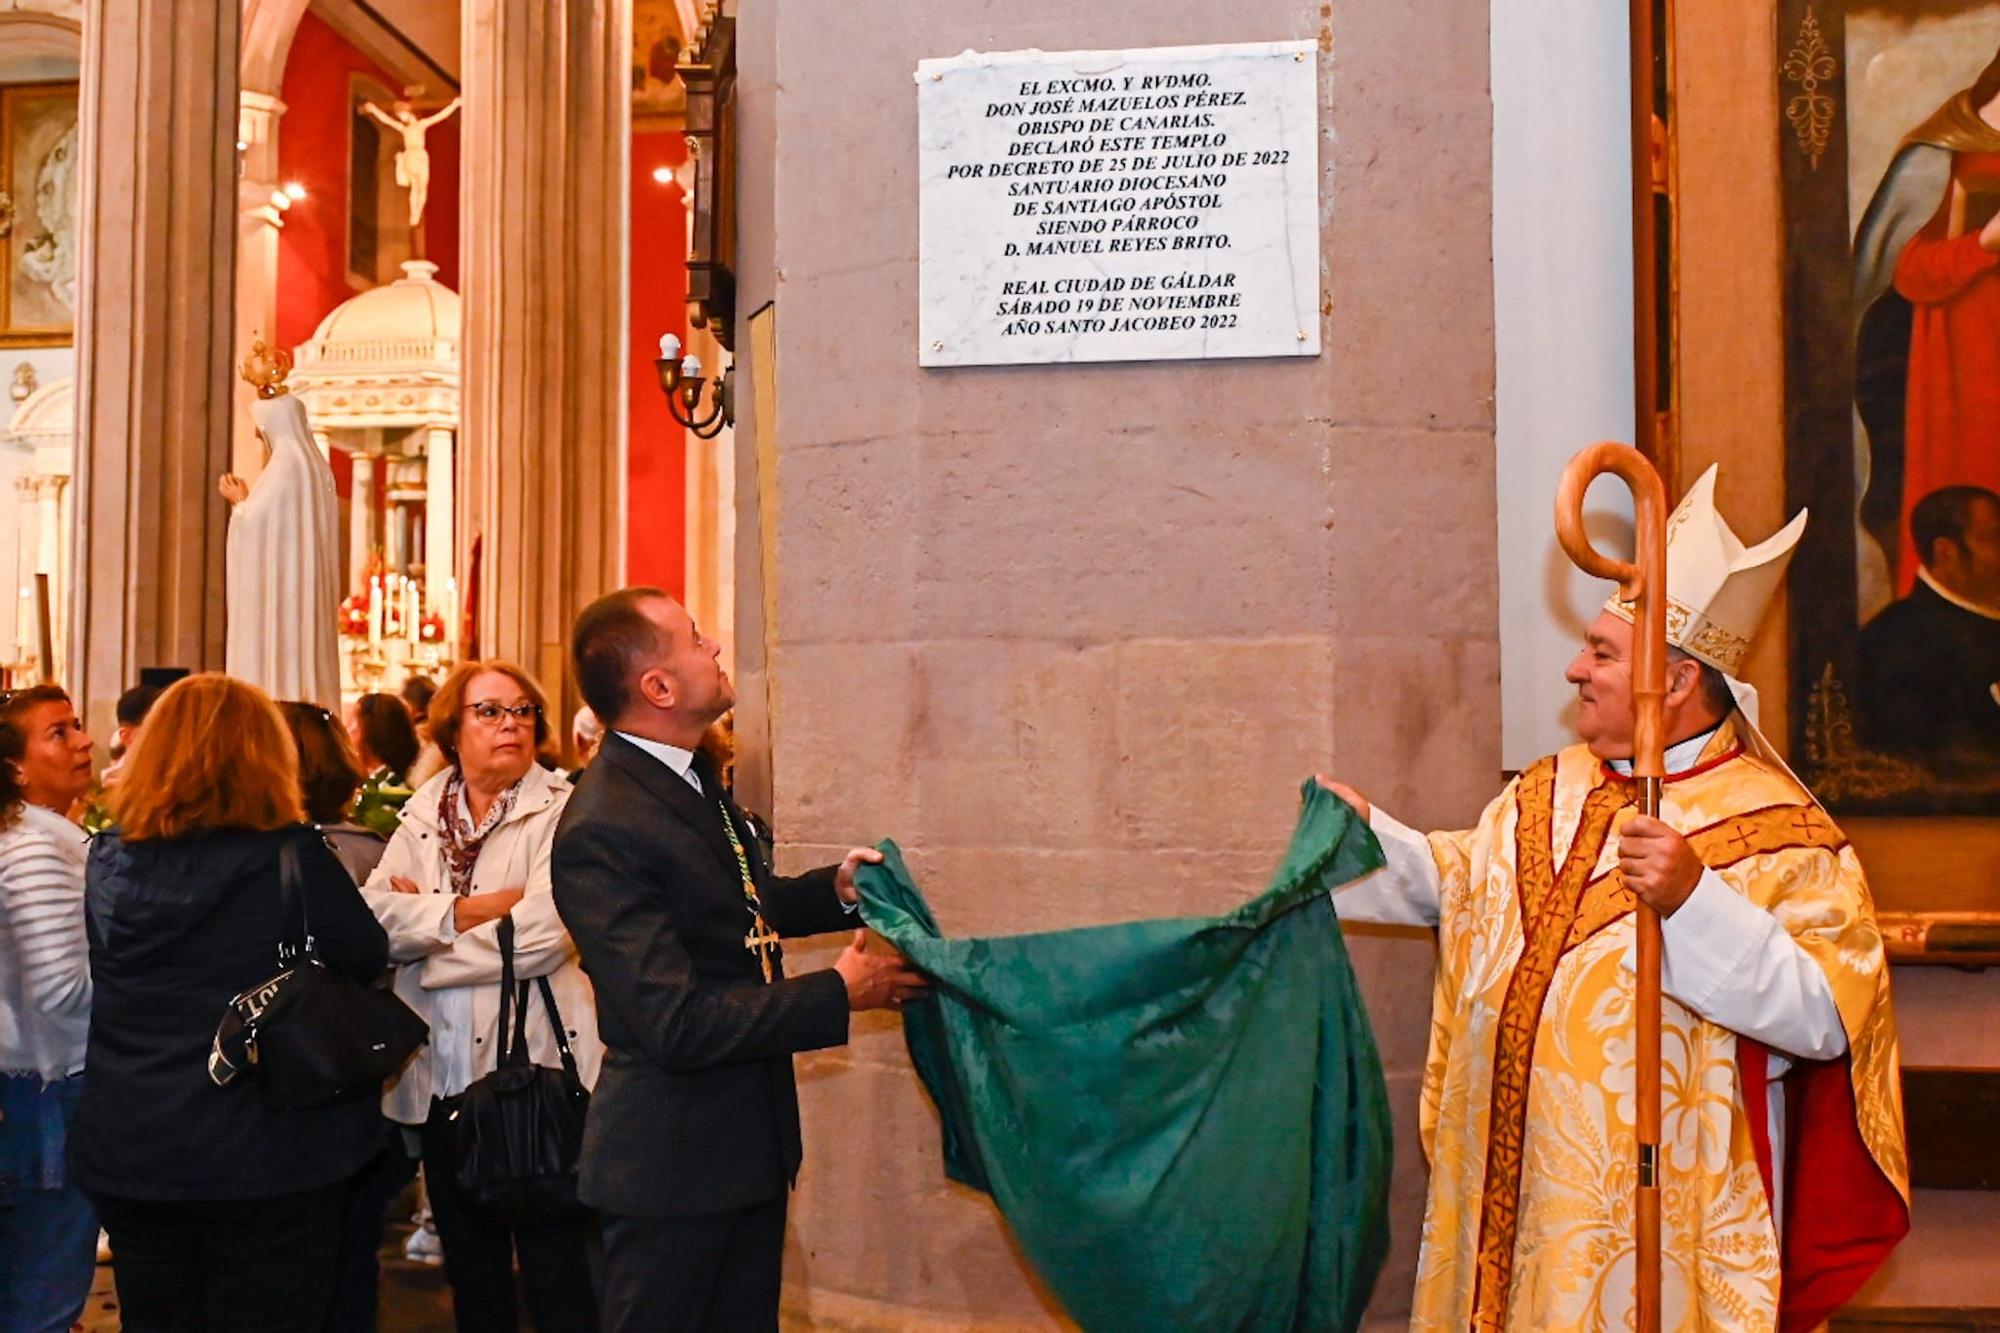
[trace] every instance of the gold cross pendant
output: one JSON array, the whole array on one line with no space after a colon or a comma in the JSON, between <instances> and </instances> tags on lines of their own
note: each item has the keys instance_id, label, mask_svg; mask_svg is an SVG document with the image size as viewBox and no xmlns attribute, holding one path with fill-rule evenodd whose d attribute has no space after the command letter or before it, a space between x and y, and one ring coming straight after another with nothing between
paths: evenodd
<instances>
[{"instance_id":1,"label":"gold cross pendant","mask_svg":"<svg viewBox=\"0 0 2000 1333\"><path fill-rule=\"evenodd\" d=\"M772 960L779 950L780 937L773 932L760 914L753 916L753 928L744 940L744 947L758 956L765 985L773 982L773 969Z\"/></svg>"}]
</instances>

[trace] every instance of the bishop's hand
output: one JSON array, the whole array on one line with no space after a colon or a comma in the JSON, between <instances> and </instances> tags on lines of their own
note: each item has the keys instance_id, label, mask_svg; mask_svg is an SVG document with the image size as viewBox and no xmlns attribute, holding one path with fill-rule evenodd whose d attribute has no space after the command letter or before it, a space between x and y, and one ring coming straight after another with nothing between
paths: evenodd
<instances>
[{"instance_id":1,"label":"bishop's hand","mask_svg":"<svg viewBox=\"0 0 2000 1333\"><path fill-rule=\"evenodd\" d=\"M1635 815L1624 827L1619 840L1619 864L1627 884L1663 918L1671 915L1690 896L1705 868L1686 839L1666 823L1646 815Z\"/></svg>"},{"instance_id":2,"label":"bishop's hand","mask_svg":"<svg viewBox=\"0 0 2000 1333\"><path fill-rule=\"evenodd\" d=\"M218 479L217 488L222 497L232 506L240 505L247 499L250 493L249 485L238 475L231 473L225 473Z\"/></svg>"},{"instance_id":3,"label":"bishop's hand","mask_svg":"<svg viewBox=\"0 0 2000 1333\"><path fill-rule=\"evenodd\" d=\"M906 1001L921 998L928 993L928 982L894 949L881 953L868 953L868 931L857 930L850 945L835 962L834 968L845 982L850 1010L857 1011L882 1008L901 1009Z\"/></svg>"},{"instance_id":4,"label":"bishop's hand","mask_svg":"<svg viewBox=\"0 0 2000 1333\"><path fill-rule=\"evenodd\" d=\"M1323 774L1317 774L1316 780L1320 786L1345 802L1352 808L1365 824L1370 817L1373 808L1366 798L1351 786L1334 780Z\"/></svg>"}]
</instances>

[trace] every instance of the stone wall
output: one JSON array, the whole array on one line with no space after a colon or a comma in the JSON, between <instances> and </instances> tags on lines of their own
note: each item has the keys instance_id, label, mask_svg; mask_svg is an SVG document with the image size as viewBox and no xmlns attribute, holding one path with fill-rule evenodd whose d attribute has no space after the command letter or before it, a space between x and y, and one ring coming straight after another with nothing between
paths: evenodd
<instances>
[{"instance_id":1,"label":"stone wall","mask_svg":"<svg viewBox=\"0 0 2000 1333\"><path fill-rule=\"evenodd\" d=\"M1226 908L1259 889L1290 829L1302 777L1334 771L1418 825L1466 825L1498 785L1487 11L1478 5L1354 6L1263 0L1222 7L1190 0L889 0L869 6L789 0L741 7L739 42L742 147L738 595L743 791L774 815L783 862L798 868L886 834L902 842L947 931L994 934ZM1304 38L1319 40L1323 354L1316 359L922 371L917 363L916 61L965 49L1096 48ZM800 1061L808 1143L788 1253L787 1300L796 1323L830 1327L1049 1327L1059 1322L987 1201L942 1180L935 1118L908 1066L894 1020L864 1020L851 1047ZM1407 1311L1423 1182L1414 1101L1428 1019L1429 943L1383 935L1353 945L1391 1080L1398 1134L1394 1251L1374 1308ZM759 368L741 320L775 302L775 364ZM758 439L775 459L775 514L755 505ZM795 967L830 962L831 946L796 951ZM750 386L769 372L776 390L760 410ZM759 562L772 525L770 597Z\"/></svg>"}]
</instances>

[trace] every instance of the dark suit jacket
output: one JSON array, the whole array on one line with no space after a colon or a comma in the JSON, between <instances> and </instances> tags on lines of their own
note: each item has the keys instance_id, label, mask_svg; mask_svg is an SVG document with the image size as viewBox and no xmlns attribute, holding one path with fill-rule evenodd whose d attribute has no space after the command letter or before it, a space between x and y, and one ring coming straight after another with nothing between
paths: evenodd
<instances>
[{"instance_id":1,"label":"dark suit jacket","mask_svg":"<svg viewBox=\"0 0 2000 1333\"><path fill-rule=\"evenodd\" d=\"M764 982L757 959L743 944L752 922L716 799L721 787L711 768L703 773L706 798L658 760L614 733L580 779L560 819L553 849L554 899L595 988L599 1030L607 1053L586 1122L578 1188L585 1203L635 1218L685 1216L738 1209L771 1199L789 1187L802 1157L792 1053L844 1044L849 1027L845 983L830 970ZM731 806L739 838L749 857L768 924L783 936L805 935L854 927L833 890L833 866L790 879L773 877L740 814Z\"/></svg>"},{"instance_id":2,"label":"dark suit jacket","mask_svg":"<svg viewBox=\"0 0 2000 1333\"><path fill-rule=\"evenodd\" d=\"M1908 596L1884 609L1860 632L1855 700L1862 741L1872 749L1919 760L1944 777L1989 778L2000 761L2000 702L1992 689L2000 680L2000 623L1953 605L1920 581Z\"/></svg>"}]
</instances>

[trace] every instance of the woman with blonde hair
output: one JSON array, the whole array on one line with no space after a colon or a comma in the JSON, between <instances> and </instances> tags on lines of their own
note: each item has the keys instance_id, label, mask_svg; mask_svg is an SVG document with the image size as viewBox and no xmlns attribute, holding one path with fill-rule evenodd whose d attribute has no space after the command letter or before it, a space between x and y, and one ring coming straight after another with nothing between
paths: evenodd
<instances>
[{"instance_id":1,"label":"woman with blonde hair","mask_svg":"<svg viewBox=\"0 0 2000 1333\"><path fill-rule=\"evenodd\" d=\"M542 689L521 667L498 660L461 664L445 679L430 703L430 731L448 766L416 791L403 807L402 821L363 892L388 933L391 958L400 964L395 991L430 1024L431 1039L384 1097L386 1115L415 1131L460 1331L516 1329L516 1257L523 1303L540 1333L595 1329L595 1305L587 1264L588 1225L574 1219L512 1226L483 1214L457 1188L448 1125L460 1093L496 1067L500 1045L500 920L512 916L516 976L524 984L528 1047L534 1064L556 1066L566 1041L585 1087L594 1084L602 1056L592 989L553 902L550 875L553 836L571 785L535 762L551 731ZM546 977L560 1020L560 1035L538 987L524 983Z\"/></svg>"},{"instance_id":2,"label":"woman with blonde hair","mask_svg":"<svg viewBox=\"0 0 2000 1333\"><path fill-rule=\"evenodd\" d=\"M209 1079L208 1056L217 1025L231 999L277 972L281 942L298 940L303 925L281 909L281 851L295 848L300 902L319 961L359 979L373 979L387 965L386 937L325 841L303 818L298 757L279 711L260 690L224 675L184 678L160 697L110 799L115 824L90 847L86 879L86 926L95 991L71 1162L79 1183L96 1205L114 1250L118 1294L126 1328L319 1330L330 1306L348 1182L381 1148L383 1129L373 1099L306 1108L277 1107L252 1077L219 1087Z\"/></svg>"}]
</instances>

